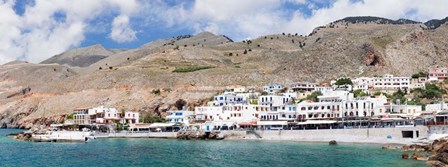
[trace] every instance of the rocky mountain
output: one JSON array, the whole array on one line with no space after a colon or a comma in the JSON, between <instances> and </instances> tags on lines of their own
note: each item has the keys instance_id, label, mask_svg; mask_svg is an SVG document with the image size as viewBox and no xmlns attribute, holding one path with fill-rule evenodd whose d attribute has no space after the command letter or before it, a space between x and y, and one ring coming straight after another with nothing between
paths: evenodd
<instances>
[{"instance_id":1,"label":"rocky mountain","mask_svg":"<svg viewBox=\"0 0 448 167\"><path fill-rule=\"evenodd\" d=\"M86 67L100 60L105 58L114 53L114 52L106 49L101 45L97 44L99 45L95 45L87 47L74 49L60 54L43 61L39 64L54 64L52 63L61 64L65 64L69 66L76 67Z\"/></svg>"},{"instance_id":2,"label":"rocky mountain","mask_svg":"<svg viewBox=\"0 0 448 167\"><path fill-rule=\"evenodd\" d=\"M435 29L439 27L443 24L445 24L446 25L448 21L448 17L445 18L440 20L435 19L431 20L430 20L424 23L428 28Z\"/></svg>"},{"instance_id":3,"label":"rocky mountain","mask_svg":"<svg viewBox=\"0 0 448 167\"><path fill-rule=\"evenodd\" d=\"M186 99L191 107L205 103L211 96L229 87L237 85L258 87L272 82L287 84L300 81L317 82L324 82L341 77L371 76L389 74L407 76L420 71L426 71L428 67L436 65L448 66L448 27L446 23L432 29L423 23L406 20L393 20L370 17L354 17L339 20L317 28L307 36L286 33L263 36L254 39L235 42L225 36L205 32L195 35L186 35L153 41L138 48L114 52L99 46L75 49L53 57L40 64L17 62L0 65L0 124L5 123L10 126L29 127L43 121L48 123L60 121L75 108L92 107L102 104L122 110L129 110L162 114L173 107L174 102L180 98ZM160 95L151 92L157 89L162 90Z\"/></svg>"}]
</instances>

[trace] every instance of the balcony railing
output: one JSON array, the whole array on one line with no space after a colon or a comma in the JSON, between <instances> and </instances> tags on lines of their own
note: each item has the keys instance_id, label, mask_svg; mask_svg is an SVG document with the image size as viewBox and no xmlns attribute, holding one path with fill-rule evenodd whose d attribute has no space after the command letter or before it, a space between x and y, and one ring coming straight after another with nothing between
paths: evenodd
<instances>
[{"instance_id":1,"label":"balcony railing","mask_svg":"<svg viewBox=\"0 0 448 167\"><path fill-rule=\"evenodd\" d=\"M425 125L426 126L441 125L448 125L448 122L425 122L424 126Z\"/></svg>"}]
</instances>

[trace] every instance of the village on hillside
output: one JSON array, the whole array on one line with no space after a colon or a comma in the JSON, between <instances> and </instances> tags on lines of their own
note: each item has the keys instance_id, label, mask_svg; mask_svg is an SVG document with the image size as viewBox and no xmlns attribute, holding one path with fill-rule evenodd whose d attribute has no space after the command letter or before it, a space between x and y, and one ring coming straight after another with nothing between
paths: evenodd
<instances>
[{"instance_id":1,"label":"village on hillside","mask_svg":"<svg viewBox=\"0 0 448 167\"><path fill-rule=\"evenodd\" d=\"M398 77L388 74L378 77L341 78L332 81L328 84L323 84L304 82L293 83L288 86L274 83L263 87L261 91L254 88L234 87L214 96L206 106L195 107L194 110L183 107L186 102L180 99L177 106L178 110L168 111L166 117L161 118L148 114L141 116L139 112L126 111L104 106L89 108L75 109L73 113L67 117L65 123L56 126L70 126L87 127L104 131L127 130L135 132L148 131L205 130L203 131L248 129L279 130L328 129L363 128L378 128L404 126L433 125L448 124L448 112L445 111L448 107L441 98L446 94L445 90L437 86L438 83L445 82L448 77L448 69L443 67L434 67L425 72L420 72L409 77ZM425 104L424 100L438 103Z\"/></svg>"}]
</instances>

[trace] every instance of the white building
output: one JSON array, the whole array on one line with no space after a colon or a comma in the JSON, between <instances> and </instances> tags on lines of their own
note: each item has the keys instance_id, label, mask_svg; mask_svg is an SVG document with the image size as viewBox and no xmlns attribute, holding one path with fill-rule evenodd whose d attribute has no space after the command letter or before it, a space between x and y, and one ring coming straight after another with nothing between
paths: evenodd
<instances>
[{"instance_id":1,"label":"white building","mask_svg":"<svg viewBox=\"0 0 448 167\"><path fill-rule=\"evenodd\" d=\"M333 88L331 87L320 86L316 86L312 92L321 92L321 93L333 91Z\"/></svg>"},{"instance_id":2,"label":"white building","mask_svg":"<svg viewBox=\"0 0 448 167\"><path fill-rule=\"evenodd\" d=\"M410 88L410 77L395 77L392 75L386 75L383 77L374 77L371 81L372 88L376 91L385 91L387 92L396 91L399 89L409 92Z\"/></svg>"},{"instance_id":3,"label":"white building","mask_svg":"<svg viewBox=\"0 0 448 167\"><path fill-rule=\"evenodd\" d=\"M190 124L190 120L192 120L195 112L191 111L179 110L181 111L170 111L166 112L169 114L166 117L167 121L173 123L182 123L187 126Z\"/></svg>"},{"instance_id":4,"label":"white building","mask_svg":"<svg viewBox=\"0 0 448 167\"><path fill-rule=\"evenodd\" d=\"M369 89L370 81L371 83L372 78L366 77L358 77L360 78L356 78L351 80L353 84L353 90L361 90L367 93Z\"/></svg>"},{"instance_id":5,"label":"white building","mask_svg":"<svg viewBox=\"0 0 448 167\"><path fill-rule=\"evenodd\" d=\"M119 112L117 109L113 108L107 108L103 106L87 109L75 109L74 112L74 123L77 124L82 125L103 124L112 124L116 122L118 122L124 124L132 124L139 123L139 113L137 112L125 111L127 112Z\"/></svg>"},{"instance_id":6,"label":"white building","mask_svg":"<svg viewBox=\"0 0 448 167\"><path fill-rule=\"evenodd\" d=\"M273 110L277 109L277 108L290 102L290 101L292 97L285 96L279 95L267 95L263 96L259 96L258 104L264 106L268 106L273 108Z\"/></svg>"},{"instance_id":7,"label":"white building","mask_svg":"<svg viewBox=\"0 0 448 167\"><path fill-rule=\"evenodd\" d=\"M276 83L272 84L271 84L263 87L263 91L269 93L275 93L280 92L283 88L284 90L284 86L280 84Z\"/></svg>"},{"instance_id":8,"label":"white building","mask_svg":"<svg viewBox=\"0 0 448 167\"><path fill-rule=\"evenodd\" d=\"M246 88L244 87L235 87L233 90L234 93L242 93L246 92Z\"/></svg>"},{"instance_id":9,"label":"white building","mask_svg":"<svg viewBox=\"0 0 448 167\"><path fill-rule=\"evenodd\" d=\"M297 82L299 83L294 83L290 85L291 89L296 92L301 92L312 91L316 89L314 88L318 86L318 84L317 83L301 82Z\"/></svg>"},{"instance_id":10,"label":"white building","mask_svg":"<svg viewBox=\"0 0 448 167\"><path fill-rule=\"evenodd\" d=\"M214 99L213 104L216 106L220 106L231 105L235 104L244 103L245 102L245 98L247 98L247 96L241 96L233 92L224 92L223 94L215 96Z\"/></svg>"},{"instance_id":11,"label":"white building","mask_svg":"<svg viewBox=\"0 0 448 167\"><path fill-rule=\"evenodd\" d=\"M429 68L428 73L428 80L433 81L442 81L448 78L448 69L444 67L440 67L436 66L436 67Z\"/></svg>"},{"instance_id":12,"label":"white building","mask_svg":"<svg viewBox=\"0 0 448 167\"><path fill-rule=\"evenodd\" d=\"M436 103L434 104L427 104L425 108L425 111L434 112L438 113L439 112L444 111L442 110L447 110L448 108L448 104L444 103Z\"/></svg>"},{"instance_id":13,"label":"white building","mask_svg":"<svg viewBox=\"0 0 448 167\"><path fill-rule=\"evenodd\" d=\"M411 90L414 89L420 88L423 89L425 88L426 80L422 80L421 78L412 78L410 82L410 86L409 87Z\"/></svg>"}]
</instances>

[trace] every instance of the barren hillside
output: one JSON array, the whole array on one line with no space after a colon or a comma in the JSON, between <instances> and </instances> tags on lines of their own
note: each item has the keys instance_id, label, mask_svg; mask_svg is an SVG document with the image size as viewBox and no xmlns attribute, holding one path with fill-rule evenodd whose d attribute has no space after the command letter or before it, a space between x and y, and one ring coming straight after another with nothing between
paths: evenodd
<instances>
[{"instance_id":1,"label":"barren hillside","mask_svg":"<svg viewBox=\"0 0 448 167\"><path fill-rule=\"evenodd\" d=\"M424 24L406 20L384 21L359 17L339 20L317 28L312 34L305 36L294 34L273 34L246 41L234 42L229 38L205 32L194 36L187 35L154 41L137 48L118 52L113 52L98 45L85 48L75 49L53 57L39 64L34 64L23 62L14 62L0 66L0 124L5 123L12 126L30 127L44 117L52 117L46 122L59 121L76 107L93 107L103 103L108 106L128 110L163 113L172 107L173 103L180 98L186 99L192 106L201 104L207 99L226 87L235 85L252 86L260 86L273 82L287 84L300 81L321 82L344 76L354 77L390 74L409 76L413 73L424 70L433 65L448 65L448 24L434 21L429 28ZM151 94L152 89L162 89L161 95Z\"/></svg>"}]
</instances>

